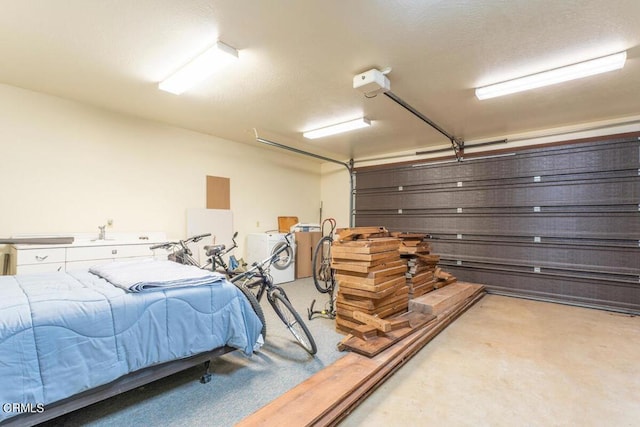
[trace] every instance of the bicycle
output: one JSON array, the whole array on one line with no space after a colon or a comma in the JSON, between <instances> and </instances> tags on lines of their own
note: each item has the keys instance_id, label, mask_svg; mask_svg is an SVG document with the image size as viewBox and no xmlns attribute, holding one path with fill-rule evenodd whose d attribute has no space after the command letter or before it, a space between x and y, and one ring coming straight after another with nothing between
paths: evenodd
<instances>
[{"instance_id":1,"label":"bicycle","mask_svg":"<svg viewBox=\"0 0 640 427\"><path fill-rule=\"evenodd\" d=\"M313 356L317 351L317 346L309 330L298 313L293 307L286 293L280 286L274 285L268 269L272 266L279 269L286 268L293 260L293 249L290 242L291 234L287 234L284 241L277 244L274 248L271 256L259 262L255 262L249 270L240 273L231 270L227 267L224 271L230 282L234 284L245 296L263 324L262 332L263 338L266 338L266 322L260 302L265 293L269 302L278 316L303 348ZM162 248L173 251L168 257L173 261L202 268L194 258L188 244L209 236L211 234L205 234L174 242L167 242L152 246L152 250ZM219 263L225 250L221 245L211 245L207 251L209 257L221 257L216 260L210 259L205 266L213 266ZM229 251L237 246L234 239L234 246ZM253 289L257 289L254 294Z\"/></svg>"},{"instance_id":2,"label":"bicycle","mask_svg":"<svg viewBox=\"0 0 640 427\"><path fill-rule=\"evenodd\" d=\"M252 290L257 301L260 302L265 294L271 306L297 341L309 354L314 355L317 351L317 346L308 328L291 303L283 288L274 284L269 271L272 265L276 268L283 268L292 262L293 250L290 243L291 233L285 235L285 240L277 245L274 249L271 256L259 262L254 262L248 271L235 275L229 279L233 283Z\"/></svg>"},{"instance_id":3,"label":"bicycle","mask_svg":"<svg viewBox=\"0 0 640 427\"><path fill-rule=\"evenodd\" d=\"M189 245L191 243L196 243L212 234L208 233L194 236L184 240L180 240L173 242L166 242L151 246L150 250L161 249L171 251L167 259L182 264L195 266L204 269L211 263L212 267L220 260L225 267L225 272L218 271L218 273L225 274L228 278L231 273L222 259L222 255L228 252L221 253L224 249L224 245L216 245L210 246L208 251L216 252L220 259L214 262L211 258L205 266L201 266L194 257ZM255 297L254 294L245 287L235 284L236 286L243 294L249 302L252 308L262 323L263 327L261 331L263 338L266 338L266 322L263 311L259 302ZM237 233L235 233L233 239L234 247L230 248L229 251L237 246L235 240Z\"/></svg>"},{"instance_id":4,"label":"bicycle","mask_svg":"<svg viewBox=\"0 0 640 427\"><path fill-rule=\"evenodd\" d=\"M334 296L335 284L335 270L331 268L331 248L336 227L336 221L332 218L327 218L322 223L322 230L323 236L318 242L314 251L312 259L313 270L312 272L314 284L317 290L321 293L328 293L330 297L329 302L324 310L314 310L315 300L314 298L308 311L308 317L311 321L314 315L320 315L330 319L334 319L336 315L334 304L335 300ZM324 233L327 223L329 227L329 232L326 236Z\"/></svg>"}]
</instances>

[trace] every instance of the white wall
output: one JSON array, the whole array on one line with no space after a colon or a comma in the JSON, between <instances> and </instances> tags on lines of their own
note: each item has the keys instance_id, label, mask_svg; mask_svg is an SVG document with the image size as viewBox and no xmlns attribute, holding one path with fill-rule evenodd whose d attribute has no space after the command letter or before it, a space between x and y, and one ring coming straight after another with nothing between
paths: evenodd
<instances>
[{"instance_id":1,"label":"white wall","mask_svg":"<svg viewBox=\"0 0 640 427\"><path fill-rule=\"evenodd\" d=\"M231 208L234 212L234 224L242 240L246 233L277 229L277 216L298 216L302 222L317 222L320 203L320 165L317 161L272 148L253 146L106 111L59 98L0 84L0 237L26 233L53 233L94 232L110 218L114 221L113 232L164 231L172 238L184 237L186 232L186 209L206 207L206 175L229 177L231 184Z\"/></svg>"},{"instance_id":2,"label":"white wall","mask_svg":"<svg viewBox=\"0 0 640 427\"><path fill-rule=\"evenodd\" d=\"M350 179L348 171L345 167L331 163L323 163L322 167L321 196L323 212L322 218L335 218L338 228L350 227L349 209L350 191Z\"/></svg>"}]
</instances>

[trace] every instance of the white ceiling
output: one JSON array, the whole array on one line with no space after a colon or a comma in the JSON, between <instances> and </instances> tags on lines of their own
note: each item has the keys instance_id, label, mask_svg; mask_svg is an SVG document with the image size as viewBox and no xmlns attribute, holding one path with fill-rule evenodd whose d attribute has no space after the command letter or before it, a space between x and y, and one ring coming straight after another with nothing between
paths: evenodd
<instances>
[{"instance_id":1,"label":"white ceiling","mask_svg":"<svg viewBox=\"0 0 640 427\"><path fill-rule=\"evenodd\" d=\"M108 109L242 142L254 143L254 127L264 138L342 160L368 157L406 150L421 150L448 143L447 139L382 94L369 100L351 86L353 76L369 69L390 67L391 91L451 134L469 141L500 137L517 133L638 115L640 108L640 0L405 0L60 0L54 1L0 0L0 83L47 93ZM484 101L474 98L475 87L624 50L629 52L625 69L560 85ZM241 60L179 97L157 89L157 82L218 39L238 49ZM311 141L301 137L303 131L365 115L373 121L370 128Z\"/></svg>"}]
</instances>

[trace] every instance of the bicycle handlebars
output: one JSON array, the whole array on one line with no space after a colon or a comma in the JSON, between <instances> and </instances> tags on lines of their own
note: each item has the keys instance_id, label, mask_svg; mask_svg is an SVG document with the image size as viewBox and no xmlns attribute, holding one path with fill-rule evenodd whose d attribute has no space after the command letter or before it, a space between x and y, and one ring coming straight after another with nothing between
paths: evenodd
<instances>
[{"instance_id":1,"label":"bicycle handlebars","mask_svg":"<svg viewBox=\"0 0 640 427\"><path fill-rule=\"evenodd\" d=\"M163 248L168 249L175 246L180 246L184 248L191 242L197 242L207 237L211 236L211 233L204 234L193 236L184 240L180 240L176 242L166 242L156 245L150 247L151 250Z\"/></svg>"}]
</instances>

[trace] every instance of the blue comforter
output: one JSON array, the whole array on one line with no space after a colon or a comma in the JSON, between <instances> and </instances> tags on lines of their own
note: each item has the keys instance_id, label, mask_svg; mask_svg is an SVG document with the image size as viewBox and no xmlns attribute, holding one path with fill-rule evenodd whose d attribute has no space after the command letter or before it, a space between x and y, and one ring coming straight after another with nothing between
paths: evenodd
<instances>
[{"instance_id":1,"label":"blue comforter","mask_svg":"<svg viewBox=\"0 0 640 427\"><path fill-rule=\"evenodd\" d=\"M219 281L213 284L136 293L130 293L87 271L0 277L0 403L48 404L100 385L108 383L126 374L148 366L186 357L226 345L241 349L248 354L252 353L262 326L245 297L229 281ZM0 420L16 415L0 411Z\"/></svg>"}]
</instances>

